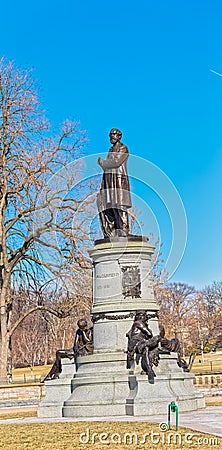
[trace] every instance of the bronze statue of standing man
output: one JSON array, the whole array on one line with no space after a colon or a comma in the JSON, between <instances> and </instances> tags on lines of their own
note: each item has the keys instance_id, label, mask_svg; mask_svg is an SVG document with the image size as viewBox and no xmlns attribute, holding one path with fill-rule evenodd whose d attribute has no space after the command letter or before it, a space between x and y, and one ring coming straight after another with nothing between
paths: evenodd
<instances>
[{"instance_id":1,"label":"bronze statue of standing man","mask_svg":"<svg viewBox=\"0 0 222 450\"><path fill-rule=\"evenodd\" d=\"M118 236L123 237L129 235L129 223L128 210L132 205L129 181L127 170L127 163L129 155L128 148L120 141L122 137L122 132L116 128L112 128L109 134L110 140L112 145L105 160L99 157L97 162L104 171L103 175L101 188L97 198L97 202L102 230L105 237L109 237Z\"/></svg>"}]
</instances>

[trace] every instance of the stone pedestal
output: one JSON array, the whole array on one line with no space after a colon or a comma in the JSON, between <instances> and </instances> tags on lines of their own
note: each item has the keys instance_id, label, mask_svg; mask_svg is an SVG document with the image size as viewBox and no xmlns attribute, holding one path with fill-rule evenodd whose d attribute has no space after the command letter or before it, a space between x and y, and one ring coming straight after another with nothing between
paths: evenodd
<instances>
[{"instance_id":1,"label":"stone pedestal","mask_svg":"<svg viewBox=\"0 0 222 450\"><path fill-rule=\"evenodd\" d=\"M180 412L190 411L205 407L205 401L203 395L195 389L193 384L194 374L184 373L181 368L177 365L177 353L172 353L169 355L160 355L159 367L155 368L156 377L153 383L150 384L146 376L142 375L136 369L129 377L130 392L128 397L126 400L126 415L143 416L157 414L161 414L165 411L166 413L169 403L174 400L179 407Z\"/></svg>"},{"instance_id":2,"label":"stone pedestal","mask_svg":"<svg viewBox=\"0 0 222 450\"><path fill-rule=\"evenodd\" d=\"M154 297L152 280L150 272L151 268L151 260L154 250L145 237L133 237L131 238L120 238L111 242L107 239L99 241L90 252L94 264L93 283L93 302L92 311L94 323L94 354L77 358L78 370L72 380L72 393L64 402L62 413L64 417L101 417L131 415L149 415L162 412L167 410L167 405L173 400L178 403L181 411L190 411L204 406L204 397L194 389L193 382L194 375L183 372L176 363L177 355L161 355L160 365L155 370L157 376L152 384L146 375L141 375L141 366L136 366L131 370L126 369L126 358L127 342L126 333L131 328L136 310L146 310L150 315L149 326L152 330L154 335L159 334L157 314L158 309Z\"/></svg>"},{"instance_id":3,"label":"stone pedestal","mask_svg":"<svg viewBox=\"0 0 222 450\"><path fill-rule=\"evenodd\" d=\"M114 352L112 353L103 353L82 357L78 359L78 376L75 376L72 382L73 391L69 399L65 401L63 409L63 417L95 417L118 416L126 414L126 399L129 394L128 372L126 369L126 355L122 352Z\"/></svg>"},{"instance_id":4,"label":"stone pedestal","mask_svg":"<svg viewBox=\"0 0 222 450\"><path fill-rule=\"evenodd\" d=\"M70 395L72 391L72 387L71 382L75 373L75 368L74 359L62 358L62 373L59 379L50 380L45 382L46 390L46 395L44 399L40 403L38 409L38 417L54 417L52 418L62 417L62 410L64 402Z\"/></svg>"},{"instance_id":5,"label":"stone pedestal","mask_svg":"<svg viewBox=\"0 0 222 450\"><path fill-rule=\"evenodd\" d=\"M140 365L133 370L126 370L126 357L120 352L115 352L115 354L106 353L108 354L92 355L79 358L79 366L78 371L72 381L72 387L73 391L70 397L64 403L63 412L63 416L68 417L96 417L119 416L129 415L130 416L146 416L156 414L160 414L167 410L168 404L174 400L178 404L180 411L190 411L205 407L203 395L195 390L193 383L194 374L185 373L177 365L177 355L172 353L171 355L161 355L161 359L159 365L155 370L157 375L153 383L149 383L147 375L141 375L141 370Z\"/></svg>"}]
</instances>

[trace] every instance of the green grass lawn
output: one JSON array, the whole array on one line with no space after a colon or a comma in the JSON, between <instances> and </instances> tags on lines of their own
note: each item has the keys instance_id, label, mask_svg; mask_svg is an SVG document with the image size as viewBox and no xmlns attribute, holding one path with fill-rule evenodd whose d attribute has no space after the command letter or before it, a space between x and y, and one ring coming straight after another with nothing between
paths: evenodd
<instances>
[{"instance_id":1,"label":"green grass lawn","mask_svg":"<svg viewBox=\"0 0 222 450\"><path fill-rule=\"evenodd\" d=\"M197 373L222 373L222 352L217 352L219 353L209 353L204 355L204 361L202 362L200 354L196 356L195 361L192 368L192 372Z\"/></svg>"},{"instance_id":2,"label":"green grass lawn","mask_svg":"<svg viewBox=\"0 0 222 450\"><path fill-rule=\"evenodd\" d=\"M9 450L50 450L99 449L99 450L107 448L111 450L117 449L124 450L130 449L135 450L155 449L160 450L170 449L175 450L200 448L205 450L222 448L222 438L217 437L207 434L199 433L189 429L180 427L177 433L174 427L170 430L165 432L160 430L159 425L154 423L128 422L64 422L66 423L28 424L9 424L1 425L0 430L0 449Z\"/></svg>"},{"instance_id":3,"label":"green grass lawn","mask_svg":"<svg viewBox=\"0 0 222 450\"><path fill-rule=\"evenodd\" d=\"M24 368L13 369L12 374L13 379L13 383L19 383L30 382L39 381L44 378L52 366L53 365L45 365L43 366L26 367Z\"/></svg>"},{"instance_id":4,"label":"green grass lawn","mask_svg":"<svg viewBox=\"0 0 222 450\"><path fill-rule=\"evenodd\" d=\"M17 412L15 412L1 413L1 408L0 411L0 420L17 419L25 418L30 417L37 417L37 409L32 411L22 411L22 409L21 407L21 411Z\"/></svg>"},{"instance_id":5,"label":"green grass lawn","mask_svg":"<svg viewBox=\"0 0 222 450\"><path fill-rule=\"evenodd\" d=\"M109 448L111 450L118 449L122 450L131 449L143 450L147 449L151 450L155 449L160 450L170 449L175 450L200 448L204 450L215 449L222 449L222 438L216 437L180 427L177 435L174 426L172 430L165 432L161 431L158 424L154 424L137 422L65 422L66 423L14 424L5 424L0 426L0 449L9 450L48 450L101 449ZM43 378L50 369L51 365L46 366L38 366L31 368L13 369L13 382L24 382L24 373L27 381ZM213 360L213 370L222 372L222 353L218 354L206 354L204 363L194 362L193 371L198 373L208 369L210 360ZM36 417L36 411L21 411L7 414L0 414L0 420L13 418L18 419L22 417ZM221 398L206 398L206 405L222 405Z\"/></svg>"}]
</instances>

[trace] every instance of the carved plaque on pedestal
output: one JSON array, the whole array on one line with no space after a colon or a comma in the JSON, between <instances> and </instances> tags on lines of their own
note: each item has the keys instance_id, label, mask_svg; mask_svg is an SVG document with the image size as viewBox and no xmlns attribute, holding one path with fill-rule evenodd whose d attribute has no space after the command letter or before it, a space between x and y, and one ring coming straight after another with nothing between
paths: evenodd
<instances>
[{"instance_id":1,"label":"carved plaque on pedestal","mask_svg":"<svg viewBox=\"0 0 222 450\"><path fill-rule=\"evenodd\" d=\"M129 297L136 298L141 298L141 283L140 270L139 266L135 265L131 265L127 266L123 266L121 267L122 273L122 293L124 297L125 298Z\"/></svg>"}]
</instances>

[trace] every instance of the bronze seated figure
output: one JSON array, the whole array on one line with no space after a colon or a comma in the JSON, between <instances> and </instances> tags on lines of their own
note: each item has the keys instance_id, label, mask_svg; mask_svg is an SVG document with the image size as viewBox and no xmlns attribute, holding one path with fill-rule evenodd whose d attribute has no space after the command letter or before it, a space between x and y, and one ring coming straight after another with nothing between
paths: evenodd
<instances>
[{"instance_id":1,"label":"bronze seated figure","mask_svg":"<svg viewBox=\"0 0 222 450\"><path fill-rule=\"evenodd\" d=\"M49 372L46 376L42 381L42 383L46 381L59 378L62 371L62 366L61 359L65 358L69 358L70 360L74 358L76 360L77 356L84 356L93 353L93 327L88 328L87 320L84 318L78 320L77 325L78 323L78 328L75 335L74 344L73 348L69 349L61 349L56 351L56 357L53 365ZM76 364L77 366L77 362L75 360Z\"/></svg>"},{"instance_id":2,"label":"bronze seated figure","mask_svg":"<svg viewBox=\"0 0 222 450\"><path fill-rule=\"evenodd\" d=\"M134 355L136 355L136 361L138 364L140 357L141 359L142 374L147 374L149 380L153 380L156 375L153 369L153 365L158 366L160 357L158 356L161 354L170 354L170 352L177 352L178 358L177 362L179 366L183 368L183 370L188 372L189 370L188 366L185 360L181 358L181 352L179 340L175 338L171 340L165 338L165 330L163 326L160 326L160 335L153 336L152 330L148 327L148 320L149 316L146 311L141 310L136 313L133 325L127 335L128 339L127 358L127 368L130 369L134 362Z\"/></svg>"},{"instance_id":3,"label":"bronze seated figure","mask_svg":"<svg viewBox=\"0 0 222 450\"><path fill-rule=\"evenodd\" d=\"M148 315L146 311L141 310L136 313L135 317L134 322L130 330L127 334L128 339L127 360L127 368L130 369L134 361L134 354L136 354L136 362L138 362L141 356L141 361L142 373L148 374L148 378L152 380L156 375L153 369L153 365L157 366L159 361L159 354L164 352L165 353L169 353L169 351L161 350L158 347L161 337L160 335L154 336L151 330L148 326Z\"/></svg>"}]
</instances>

